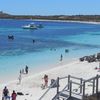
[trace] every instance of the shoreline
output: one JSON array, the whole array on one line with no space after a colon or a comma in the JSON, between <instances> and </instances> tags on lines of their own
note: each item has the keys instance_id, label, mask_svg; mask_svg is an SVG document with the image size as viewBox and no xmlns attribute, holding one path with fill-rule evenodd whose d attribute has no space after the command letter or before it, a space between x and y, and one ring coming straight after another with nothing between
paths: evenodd
<instances>
[{"instance_id":1,"label":"shoreline","mask_svg":"<svg viewBox=\"0 0 100 100\"><path fill-rule=\"evenodd\" d=\"M66 22L79 23L92 24L100 24L100 22L88 21L77 21L71 20L73 21L69 20L49 20L43 19L45 20L41 19L31 19L34 21L42 21L46 22L44 21L57 22Z\"/></svg>"},{"instance_id":2,"label":"shoreline","mask_svg":"<svg viewBox=\"0 0 100 100\"><path fill-rule=\"evenodd\" d=\"M34 74L35 73L31 74L33 73L27 75L25 74L26 75L22 74L22 81L20 85L18 85L18 80L17 79L9 81L6 83L1 84L0 87L1 92L5 86L6 86L11 89L10 90L11 92L13 85L18 87L14 90L17 90L18 92L19 88L20 87L24 84L22 83L27 84L26 82L30 82L32 78L35 83L34 78L35 79L42 79L45 74L52 74L52 72L56 72L56 70L62 70L62 69L67 67L65 66L70 66L78 63L79 62L76 58L75 60L71 60L70 62L63 61L65 62L59 62L61 63L57 64L58 65L51 68L49 67L45 70L43 70L39 72ZM36 83L34 86L34 88L38 86L37 85ZM40 82L42 85L41 81ZM1 93L0 94L1 96Z\"/></svg>"},{"instance_id":3,"label":"shoreline","mask_svg":"<svg viewBox=\"0 0 100 100\"><path fill-rule=\"evenodd\" d=\"M78 62L78 59L73 59L75 60L66 61L66 60L58 63L57 65L56 63L56 67L54 64L50 69L50 66L48 67L44 70L44 67L41 72L41 68L40 70L37 71L39 72L35 72L34 74L34 72L30 74L26 75L27 74L22 74L22 82L23 82L31 78L36 78L44 75L48 73L52 73L54 71L64 68L69 65L73 65L73 64ZM0 90L6 86L10 87L9 86L9 85L14 84L16 85L18 83L18 79L13 79L15 80L8 80L8 82L2 83L0 85Z\"/></svg>"},{"instance_id":4,"label":"shoreline","mask_svg":"<svg viewBox=\"0 0 100 100\"><path fill-rule=\"evenodd\" d=\"M79 57L74 58L72 57L67 57L70 55L70 51L67 55L64 50L66 49L64 48L60 48L62 49L58 49L55 51L48 50L45 52L39 52L38 54L32 53L27 53L27 54L15 57L13 57L13 56L9 58L9 57L7 58L3 57L5 58L1 60L2 63L0 64L3 64L4 68L3 66L1 76L4 76L2 77L1 78L1 83L6 83L10 81L17 80L19 75L19 71L25 68L25 65L28 65L29 67L29 71L31 75L37 73L43 72L45 70L52 69L50 68L58 67L58 66L63 64L59 61L60 59L60 54L62 53L64 58L63 59L63 63L65 63L65 64L70 62ZM5 71L6 66L8 68ZM9 63L6 65L5 62ZM36 58L34 57L37 56ZM8 73L11 72L10 74ZM44 55L44 59L43 57ZM49 59L48 57L49 55ZM13 67L14 65L14 69ZM16 61L18 62L15 62ZM5 73L7 74L4 74Z\"/></svg>"},{"instance_id":5,"label":"shoreline","mask_svg":"<svg viewBox=\"0 0 100 100\"><path fill-rule=\"evenodd\" d=\"M47 66L42 65L42 67L40 66L38 66L38 68L29 69L32 71L27 75L25 74L21 75L23 76L23 79L21 80L23 80L29 77L35 77L44 73L44 74L48 72L61 67L61 66L65 66L65 65L73 63L71 62L76 62L77 60L77 58L73 58L69 60L65 58L62 62L58 61L58 62L52 64L48 64ZM12 83L14 83L18 81L17 77L18 79L18 77L15 76L17 75L13 76L10 80L6 80L8 81L6 82L1 83L0 87L3 86L8 85ZM43 68L43 66L44 66L44 67ZM9 74L9 76L10 76L10 75ZM3 79L3 81L4 81L4 80Z\"/></svg>"},{"instance_id":6,"label":"shoreline","mask_svg":"<svg viewBox=\"0 0 100 100\"><path fill-rule=\"evenodd\" d=\"M42 21L47 22L45 21L56 22L66 22L79 23L92 24L100 24L100 22L94 21L80 21L76 20L78 21L72 20L55 20L43 19L8 19L4 18L6 19L0 19L1 20L20 20L33 21Z\"/></svg>"}]
</instances>

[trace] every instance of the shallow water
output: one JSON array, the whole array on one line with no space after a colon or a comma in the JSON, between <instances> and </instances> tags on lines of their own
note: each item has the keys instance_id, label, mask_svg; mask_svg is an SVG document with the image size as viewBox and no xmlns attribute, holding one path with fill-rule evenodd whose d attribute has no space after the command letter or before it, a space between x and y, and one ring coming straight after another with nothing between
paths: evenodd
<instances>
[{"instance_id":1,"label":"shallow water","mask_svg":"<svg viewBox=\"0 0 100 100\"><path fill-rule=\"evenodd\" d=\"M22 26L30 23L33 22L32 20L10 20L4 19L6 20L0 20L0 78L1 82L6 82L7 80L16 79L19 73L19 70L25 67L25 65L28 65L31 73L35 73L35 70L40 69L45 69L49 67L47 66L51 66L51 67L60 63L60 55L63 54L64 60L68 61L68 60L80 57L84 55L87 55L99 52L100 50L100 25L76 23L70 22L54 22L46 21L48 22L38 21L34 21L37 24L43 24L44 28L39 29L35 30L29 30L20 28L22 27ZM13 40L8 40L7 36L9 35L14 35L15 39ZM65 49L67 49L70 51L67 53L65 53ZM35 43L32 42L33 38L35 41Z\"/></svg>"}]
</instances>

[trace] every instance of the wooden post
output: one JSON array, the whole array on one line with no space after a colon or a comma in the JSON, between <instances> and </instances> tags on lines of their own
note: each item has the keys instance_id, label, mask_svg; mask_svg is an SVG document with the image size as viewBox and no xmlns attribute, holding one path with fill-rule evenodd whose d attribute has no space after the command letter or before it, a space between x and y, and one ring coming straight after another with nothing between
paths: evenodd
<instances>
[{"instance_id":1,"label":"wooden post","mask_svg":"<svg viewBox=\"0 0 100 100\"><path fill-rule=\"evenodd\" d=\"M59 76L57 79L57 94L59 94ZM59 100L59 95L57 99Z\"/></svg>"},{"instance_id":2,"label":"wooden post","mask_svg":"<svg viewBox=\"0 0 100 100\"><path fill-rule=\"evenodd\" d=\"M95 86L95 79L93 79L93 85L92 94L94 94Z\"/></svg>"},{"instance_id":3,"label":"wooden post","mask_svg":"<svg viewBox=\"0 0 100 100\"><path fill-rule=\"evenodd\" d=\"M82 93L82 85L83 79L81 77L80 82L81 85L80 86L80 93Z\"/></svg>"},{"instance_id":4,"label":"wooden post","mask_svg":"<svg viewBox=\"0 0 100 100\"><path fill-rule=\"evenodd\" d=\"M96 77L96 93L98 93L98 74Z\"/></svg>"},{"instance_id":5,"label":"wooden post","mask_svg":"<svg viewBox=\"0 0 100 100\"><path fill-rule=\"evenodd\" d=\"M68 90L70 87L70 75L68 75Z\"/></svg>"},{"instance_id":6,"label":"wooden post","mask_svg":"<svg viewBox=\"0 0 100 100\"><path fill-rule=\"evenodd\" d=\"M85 82L83 82L83 95L82 100L84 100L85 94Z\"/></svg>"},{"instance_id":7,"label":"wooden post","mask_svg":"<svg viewBox=\"0 0 100 100\"><path fill-rule=\"evenodd\" d=\"M59 92L59 76L57 79L57 95Z\"/></svg>"},{"instance_id":8,"label":"wooden post","mask_svg":"<svg viewBox=\"0 0 100 100\"><path fill-rule=\"evenodd\" d=\"M72 90L72 81L68 82L70 83L70 87L69 90L70 88L69 95L71 98Z\"/></svg>"}]
</instances>

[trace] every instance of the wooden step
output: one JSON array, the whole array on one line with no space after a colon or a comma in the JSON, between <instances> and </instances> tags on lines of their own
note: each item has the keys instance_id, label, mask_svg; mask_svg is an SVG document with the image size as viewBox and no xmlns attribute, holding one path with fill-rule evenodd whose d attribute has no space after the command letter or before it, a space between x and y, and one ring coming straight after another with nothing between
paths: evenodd
<instances>
[{"instance_id":1,"label":"wooden step","mask_svg":"<svg viewBox=\"0 0 100 100\"><path fill-rule=\"evenodd\" d=\"M56 95L55 96L52 100L59 100L61 98L62 99L67 100L69 97L69 95L62 93ZM59 96L58 97L58 95L59 95ZM59 98L59 99L58 99L58 98Z\"/></svg>"}]
</instances>

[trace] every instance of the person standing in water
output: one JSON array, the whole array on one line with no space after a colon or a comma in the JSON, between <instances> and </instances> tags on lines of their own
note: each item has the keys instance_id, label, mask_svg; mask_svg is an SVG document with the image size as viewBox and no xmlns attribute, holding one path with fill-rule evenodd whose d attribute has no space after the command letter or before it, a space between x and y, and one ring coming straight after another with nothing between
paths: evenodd
<instances>
[{"instance_id":1,"label":"person standing in water","mask_svg":"<svg viewBox=\"0 0 100 100\"><path fill-rule=\"evenodd\" d=\"M61 62L63 59L63 55L61 53L60 60Z\"/></svg>"},{"instance_id":2,"label":"person standing in water","mask_svg":"<svg viewBox=\"0 0 100 100\"><path fill-rule=\"evenodd\" d=\"M28 73L28 66L26 64L25 71L27 75Z\"/></svg>"}]
</instances>

